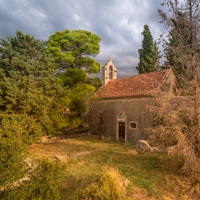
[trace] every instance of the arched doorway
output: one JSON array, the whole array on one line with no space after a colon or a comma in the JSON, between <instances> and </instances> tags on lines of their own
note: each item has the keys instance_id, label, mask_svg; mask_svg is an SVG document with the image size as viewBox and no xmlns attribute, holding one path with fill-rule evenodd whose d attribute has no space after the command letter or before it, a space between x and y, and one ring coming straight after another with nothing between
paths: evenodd
<instances>
[{"instance_id":1,"label":"arched doorway","mask_svg":"<svg viewBox=\"0 0 200 200\"><path fill-rule=\"evenodd\" d=\"M124 141L125 141L126 137L126 133L125 129L126 125L125 119L125 115L121 113L121 114L118 115L118 139Z\"/></svg>"},{"instance_id":2,"label":"arched doorway","mask_svg":"<svg viewBox=\"0 0 200 200\"><path fill-rule=\"evenodd\" d=\"M117 122L119 123L118 126L118 139L121 140L125 140L125 122Z\"/></svg>"}]
</instances>

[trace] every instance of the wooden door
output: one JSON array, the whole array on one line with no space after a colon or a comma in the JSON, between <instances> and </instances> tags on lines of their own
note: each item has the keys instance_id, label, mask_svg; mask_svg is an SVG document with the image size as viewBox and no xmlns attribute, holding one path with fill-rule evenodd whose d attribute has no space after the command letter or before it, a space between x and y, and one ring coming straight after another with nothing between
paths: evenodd
<instances>
[{"instance_id":1,"label":"wooden door","mask_svg":"<svg viewBox=\"0 0 200 200\"><path fill-rule=\"evenodd\" d=\"M119 122L118 127L118 136L119 140L125 140L125 122Z\"/></svg>"}]
</instances>

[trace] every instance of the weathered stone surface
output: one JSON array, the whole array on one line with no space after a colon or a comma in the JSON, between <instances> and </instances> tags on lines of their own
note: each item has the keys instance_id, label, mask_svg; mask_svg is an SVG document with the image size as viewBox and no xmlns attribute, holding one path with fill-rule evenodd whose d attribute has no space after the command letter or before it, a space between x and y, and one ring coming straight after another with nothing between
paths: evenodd
<instances>
[{"instance_id":1,"label":"weathered stone surface","mask_svg":"<svg viewBox=\"0 0 200 200\"><path fill-rule=\"evenodd\" d=\"M162 153L166 154L168 153L168 149L163 149L156 147L154 147L150 146L149 141L147 140L139 140L136 147L136 150L138 154L145 153L143 152L149 151L155 153Z\"/></svg>"},{"instance_id":2,"label":"weathered stone surface","mask_svg":"<svg viewBox=\"0 0 200 200\"><path fill-rule=\"evenodd\" d=\"M53 158L57 160L64 161L70 158L75 158L81 156L87 155L91 153L91 151L84 151L82 152L72 153L65 155L55 155Z\"/></svg>"},{"instance_id":3,"label":"weathered stone surface","mask_svg":"<svg viewBox=\"0 0 200 200\"><path fill-rule=\"evenodd\" d=\"M144 152L148 151L152 151L152 148L147 140L138 140L138 142L136 146L136 150L138 154L144 153Z\"/></svg>"}]
</instances>

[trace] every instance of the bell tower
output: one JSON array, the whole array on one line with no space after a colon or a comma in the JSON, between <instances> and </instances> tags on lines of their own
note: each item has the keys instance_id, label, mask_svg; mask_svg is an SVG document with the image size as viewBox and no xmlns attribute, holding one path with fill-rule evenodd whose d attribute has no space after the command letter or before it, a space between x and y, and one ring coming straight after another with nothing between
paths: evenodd
<instances>
[{"instance_id":1,"label":"bell tower","mask_svg":"<svg viewBox=\"0 0 200 200\"><path fill-rule=\"evenodd\" d=\"M110 58L102 68L102 85L105 86L108 82L108 81L112 80L117 79L117 70L113 63L111 59Z\"/></svg>"}]
</instances>

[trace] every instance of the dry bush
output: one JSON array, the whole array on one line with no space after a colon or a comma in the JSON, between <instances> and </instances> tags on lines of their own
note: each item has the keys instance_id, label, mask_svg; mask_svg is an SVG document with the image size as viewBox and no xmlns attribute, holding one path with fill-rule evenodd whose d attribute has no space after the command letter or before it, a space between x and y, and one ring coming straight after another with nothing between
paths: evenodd
<instances>
[{"instance_id":1,"label":"dry bush","mask_svg":"<svg viewBox=\"0 0 200 200\"><path fill-rule=\"evenodd\" d=\"M155 98L155 104L152 106L150 106L150 110L155 114L155 126L149 130L151 133L150 139L151 145L156 146L163 148L167 148L172 146L176 146L176 151L181 154L182 154L184 159L184 163L180 171L192 178L190 179L196 180L198 173L198 163L197 165L199 155L198 146L198 138L197 140L198 132L198 125L195 121L195 114L193 108L193 101L191 97L175 96L172 95L167 97L162 95Z\"/></svg>"},{"instance_id":2,"label":"dry bush","mask_svg":"<svg viewBox=\"0 0 200 200\"><path fill-rule=\"evenodd\" d=\"M102 173L102 177L95 181L90 185L82 192L81 199L88 200L123 200L128 199L126 195L126 189L124 185L120 175L118 171L115 169L107 167L107 168L104 169Z\"/></svg>"},{"instance_id":3,"label":"dry bush","mask_svg":"<svg viewBox=\"0 0 200 200\"><path fill-rule=\"evenodd\" d=\"M158 106L154 111L162 119L162 123L159 128L162 133L171 133L177 139L177 148L183 153L185 162L181 170L190 176L192 180L197 180L198 176L198 166L197 162L200 156L200 95L200 53L199 49L200 41L200 5L198 0L189 0L185 1L177 0L163 0L162 6L164 6L168 9L168 13L166 10L158 10L160 16L164 24L169 31L167 34L162 34L160 41L164 48L166 59L165 67L171 67L176 77L178 91L177 96L169 96L168 100L164 99L163 96L156 102ZM158 131L158 125L153 132L154 133Z\"/></svg>"}]
</instances>

